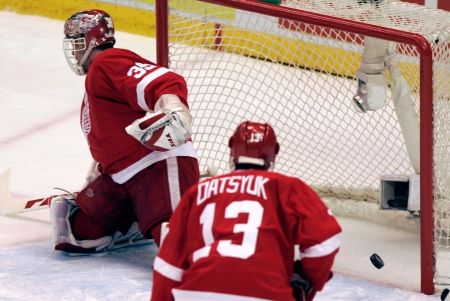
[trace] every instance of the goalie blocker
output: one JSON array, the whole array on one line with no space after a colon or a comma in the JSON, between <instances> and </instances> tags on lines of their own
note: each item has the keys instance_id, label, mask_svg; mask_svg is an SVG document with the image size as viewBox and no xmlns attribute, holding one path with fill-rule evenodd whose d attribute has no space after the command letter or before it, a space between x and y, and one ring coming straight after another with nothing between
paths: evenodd
<instances>
[{"instance_id":1,"label":"goalie blocker","mask_svg":"<svg viewBox=\"0 0 450 301\"><path fill-rule=\"evenodd\" d=\"M166 94L161 96L155 105L155 112L149 112L143 117L136 120L125 129L127 133L139 141L148 148L154 151L166 151L174 148L179 145L183 144L190 139L192 134L191 125L192 118L187 107L181 101L177 95Z\"/></svg>"}]
</instances>

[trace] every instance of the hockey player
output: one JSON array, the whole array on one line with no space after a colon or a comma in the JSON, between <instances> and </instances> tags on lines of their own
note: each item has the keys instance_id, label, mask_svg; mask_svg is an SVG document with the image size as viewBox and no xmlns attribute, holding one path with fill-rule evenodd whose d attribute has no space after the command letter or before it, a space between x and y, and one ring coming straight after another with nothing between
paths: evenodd
<instances>
[{"instance_id":1,"label":"hockey player","mask_svg":"<svg viewBox=\"0 0 450 301\"><path fill-rule=\"evenodd\" d=\"M199 180L199 169L195 150L191 141L191 116L188 108L186 83L183 77L128 50L113 48L115 41L113 20L106 12L95 9L75 13L64 23L64 51L68 64L77 75L86 75L84 96L81 111L81 127L87 140L94 161L85 186L79 193L55 198L51 200L51 217L53 226L55 249L69 252L86 253L103 251L113 247L126 246L143 238L153 238L159 244L161 223L169 219L183 192Z\"/></svg>"},{"instance_id":2,"label":"hockey player","mask_svg":"<svg viewBox=\"0 0 450 301\"><path fill-rule=\"evenodd\" d=\"M183 196L170 221L168 233L155 260L151 301L224 300L255 301L270 300L284 301L297 300L312 300L317 292L322 289L331 276L331 267L340 245L341 229L336 220L315 192L299 179L270 171L280 148L271 125L252 122L241 123L229 141L233 172L207 179L190 188ZM299 247L300 259L294 262L294 246Z\"/></svg>"}]
</instances>

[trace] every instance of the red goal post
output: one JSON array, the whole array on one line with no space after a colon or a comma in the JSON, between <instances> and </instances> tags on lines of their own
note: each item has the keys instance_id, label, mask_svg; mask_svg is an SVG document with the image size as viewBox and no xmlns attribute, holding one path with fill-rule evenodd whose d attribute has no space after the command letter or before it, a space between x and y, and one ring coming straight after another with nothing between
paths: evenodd
<instances>
[{"instance_id":1,"label":"red goal post","mask_svg":"<svg viewBox=\"0 0 450 301\"><path fill-rule=\"evenodd\" d=\"M420 32L365 22L353 17L342 17L323 13L320 8L295 6L295 2L309 3L318 2L336 3L357 3L365 8L368 1L346 0L323 1L289 0L278 6L257 1L243 0L208 0L194 1L158 0L156 4L157 20L157 58L159 64L172 68L180 72L186 77L190 91L190 101L194 119L194 139L198 148L201 164L218 166L220 171L226 171L227 157L226 141L239 120L257 118L261 121L267 121L288 132L290 128L280 121L285 115L278 115L277 109L269 106L256 113L265 103L254 106L255 96L270 99L265 104L270 103L271 94L276 97L274 87L284 80L276 72L270 87L264 86L259 79L261 74L254 74L255 80L249 85L238 83L234 72L240 68L245 77L253 76L234 54L238 54L246 59L273 63L274 71L280 69L280 74L285 74L284 66L316 71L319 78L323 73L355 82L355 74L348 71L346 65L321 69L324 59L313 62L311 58L305 59L303 51L297 60L287 61L279 57L292 59L292 54L285 54L281 48L278 53L270 55L260 55L268 46L281 47L277 38L264 41L271 46L260 45L249 28L239 29L238 21L233 19L233 13L217 13L218 9L210 4L277 19L280 30L287 30L286 21L294 27L304 25L307 29L298 34L290 33L286 34L288 47L296 47L303 37L316 41L320 35L329 35L327 40L334 39L331 46L327 44L323 48L333 48L333 53L326 59L335 58L338 62L340 52L336 49L349 40L356 46L364 44L364 36L397 43L396 52L399 56L412 49L410 56L417 58L417 86L412 88L417 95L417 114L420 118L420 225L421 291L426 294L434 294L435 263L435 251L440 245L435 235L436 220L434 200L438 194L441 199L443 191L434 191L436 173L434 169L434 140L448 138L448 133L437 135L434 128L433 89L433 57L437 43L449 43L449 40L432 42ZM324 183L333 186L334 182L338 182L336 191L345 186L344 190L350 194L353 189L370 187L376 180L366 182L353 179L348 188L342 179L349 176L340 174L339 162L330 164L327 157L311 155L297 154L298 150L305 150L297 145L283 145L296 139L296 135L285 134L281 132L282 151L286 149L290 158L282 157L276 168L304 179L308 183L317 187L319 192L328 191L328 187L322 189ZM330 178L308 177L302 166L295 165L297 161L304 162L311 159L307 168L320 170L320 165L330 165ZM378 169L364 162L364 158L371 160L371 148L356 165L374 173L378 178L380 172L394 173L395 169L383 166ZM386 161L405 161L397 169L407 172L412 170L405 151L393 149L393 153L397 152L403 154L386 155ZM396 120L395 114L383 116L369 113L364 113L373 121L367 121L363 127L371 128L371 124L384 122L388 119ZM280 105L293 113L289 117L292 123L301 123L304 112L299 111L299 120L292 117L298 109L280 101ZM199 66L209 61L213 63L206 68L224 71L212 78ZM308 111L309 115L320 116L320 123L325 124L330 118L329 113L322 113L318 107L317 111ZM237 98L242 103L247 102L235 111L228 106ZM253 26L261 25L261 29L253 28L263 36L273 35L271 31L264 33L264 24L257 22ZM341 120L363 118L346 111ZM250 88L257 85L259 90L250 96L242 86ZM368 134L370 141L384 130L374 130ZM195 15L206 13L202 18L189 20L191 12ZM284 98L298 98L294 92L280 95ZM307 97L316 97L322 102L322 97L313 90ZM321 48L310 48L307 55L314 56L314 51L321 52ZM390 142L403 139L393 135L384 141ZM241 48L242 44L251 45L240 53L233 49ZM235 70L227 70L231 61L236 62ZM351 87L344 92L338 90L338 94L347 94L351 97ZM190 53L190 47L208 49ZM217 62L219 56L222 60L226 53L233 53L222 62ZM313 147L313 152L324 146L321 140L317 147ZM416 75L411 75L412 79L404 75L409 85ZM345 130L355 124L349 123L341 127ZM325 141L329 134L317 132L318 136L323 135ZM450 195L443 195L445 203L450 199ZM313 137L307 141L311 144L318 140ZM343 134L341 140L350 139L347 134ZM313 119L308 131L315 127ZM223 75L224 83L217 79ZM301 83L311 83L311 78ZM317 104L311 104L311 108L316 109ZM334 115L340 115L341 111L335 111ZM296 90L300 84L291 86ZM337 152L346 152L345 147ZM317 78L317 89L321 87ZM300 125L297 131L303 133ZM446 161L444 168L450 168ZM394 121L388 121L385 126L389 125ZM362 147L357 142L354 147ZM340 158L338 154L332 154L336 158ZM372 198L365 194L362 198ZM342 128L337 126L336 133ZM329 126L335 126L334 120ZM362 135L363 131L353 135ZM346 105L351 106L350 99ZM361 136L357 140L366 138Z\"/></svg>"}]
</instances>

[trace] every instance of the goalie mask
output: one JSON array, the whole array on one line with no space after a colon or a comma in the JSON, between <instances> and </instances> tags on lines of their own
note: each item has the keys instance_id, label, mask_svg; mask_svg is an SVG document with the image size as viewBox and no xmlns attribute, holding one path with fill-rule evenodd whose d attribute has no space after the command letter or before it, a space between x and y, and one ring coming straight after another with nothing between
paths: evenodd
<instances>
[{"instance_id":1,"label":"goalie mask","mask_svg":"<svg viewBox=\"0 0 450 301\"><path fill-rule=\"evenodd\" d=\"M279 145L276 139L275 133L273 129L269 124L246 121L240 124L229 141L229 145L231 153L231 160L233 165L237 168L243 165L247 165L258 166L264 169L268 169L272 167L279 150Z\"/></svg>"},{"instance_id":2,"label":"goalie mask","mask_svg":"<svg viewBox=\"0 0 450 301\"><path fill-rule=\"evenodd\" d=\"M65 22L64 29L65 37L63 41L63 50L68 63L72 70L78 75L82 75L86 74L87 69L83 66L94 48L103 45L111 47L115 44L114 31L114 27L112 19L107 13L101 10L94 9L78 12L73 15Z\"/></svg>"}]
</instances>

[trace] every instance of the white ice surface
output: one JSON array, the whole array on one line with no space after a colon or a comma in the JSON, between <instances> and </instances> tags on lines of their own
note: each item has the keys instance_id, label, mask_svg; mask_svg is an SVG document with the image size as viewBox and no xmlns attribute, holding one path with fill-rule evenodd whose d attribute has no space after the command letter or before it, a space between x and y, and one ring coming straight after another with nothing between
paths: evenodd
<instances>
[{"instance_id":1,"label":"white ice surface","mask_svg":"<svg viewBox=\"0 0 450 301\"><path fill-rule=\"evenodd\" d=\"M0 12L0 35L2 39L0 50L0 173L8 168L12 168L10 185L13 197L18 200L44 196L54 193L53 186L75 191L81 186L90 162L86 143L79 127L78 114L83 92L83 77L75 76L65 62L62 50L62 22L39 17L18 15L10 12ZM151 267L156 249L153 245L124 249L96 256L70 257L52 250L51 239L51 229L47 209L9 217L0 216L0 300L149 300L152 277ZM358 301L362 300L411 301L439 300L438 296L426 296L419 293L419 257L418 234L346 218L339 218L344 230L344 241L335 266L335 276L316 300L320 301L329 300ZM117 47L129 48L150 59L155 60L155 43L153 39L117 32ZM369 256L376 252L385 260L385 268L378 270L369 263Z\"/></svg>"}]
</instances>

